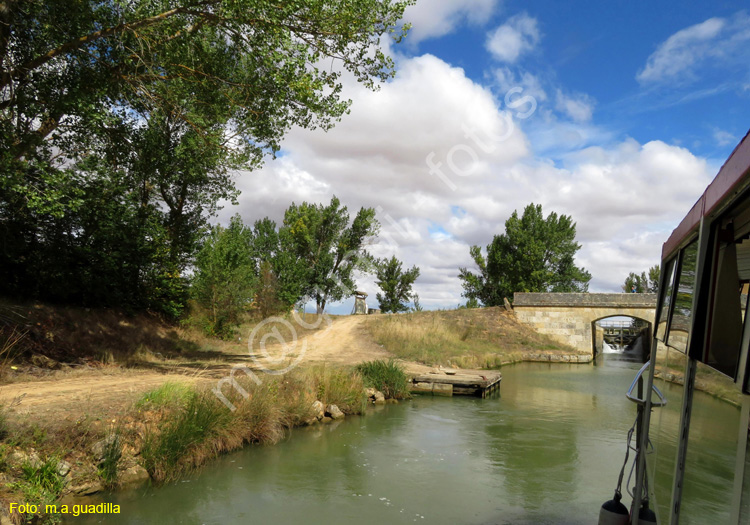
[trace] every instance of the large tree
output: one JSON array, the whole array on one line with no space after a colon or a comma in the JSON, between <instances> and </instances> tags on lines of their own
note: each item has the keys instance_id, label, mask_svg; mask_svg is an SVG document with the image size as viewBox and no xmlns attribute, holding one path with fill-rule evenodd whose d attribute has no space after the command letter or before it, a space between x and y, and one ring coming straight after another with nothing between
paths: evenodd
<instances>
[{"instance_id":1,"label":"large tree","mask_svg":"<svg viewBox=\"0 0 750 525\"><path fill-rule=\"evenodd\" d=\"M622 288L624 292L629 293L633 292L638 293L656 293L658 289L660 273L660 267L656 265L649 268L648 272L644 271L640 275L632 272L626 278Z\"/></svg>"},{"instance_id":2,"label":"large tree","mask_svg":"<svg viewBox=\"0 0 750 525\"><path fill-rule=\"evenodd\" d=\"M256 300L259 310L264 317L273 313L284 310L288 311L305 293L309 276L309 265L306 259L301 256L294 245L291 233L288 228L278 228L274 221L265 218L256 222L253 229L253 238L250 252L254 262L255 273L259 277L261 284Z\"/></svg>"},{"instance_id":3,"label":"large tree","mask_svg":"<svg viewBox=\"0 0 750 525\"><path fill-rule=\"evenodd\" d=\"M412 293L412 287L420 272L418 267L414 266L410 269L405 271L402 268L402 263L394 256L389 259L379 261L377 268L377 279L376 283L382 290L384 294L378 293L376 295L380 308L383 313L391 312L396 313L408 311L409 307L405 303L414 298L415 302L415 310L418 303L418 296Z\"/></svg>"},{"instance_id":4,"label":"large tree","mask_svg":"<svg viewBox=\"0 0 750 525\"><path fill-rule=\"evenodd\" d=\"M342 98L340 72L347 70L369 87L393 75L393 63L379 48L384 35L403 36L404 28L397 25L407 2L387 0L305 0L281 3L264 0L151 0L84 2L70 0L10 0L0 3L0 210L0 271L9 277L0 284L0 293L72 302L154 308L178 314L185 273L206 222L220 199L232 199L236 192L229 174L234 167L255 168L265 154L278 150L281 138L291 126L330 128L347 110L350 103Z\"/></svg>"},{"instance_id":5,"label":"large tree","mask_svg":"<svg viewBox=\"0 0 750 525\"><path fill-rule=\"evenodd\" d=\"M466 268L460 268L459 277L462 281L464 297L477 300L487 306L503 305L503 298L512 298L514 292L586 292L591 276L585 269L576 267L574 257L580 246L575 240L576 228L571 217L551 212L545 219L541 205L528 204L520 218L515 210L505 223L505 233L495 236L486 249L487 255L483 255L479 246L471 246L470 253L478 268L478 273L471 272Z\"/></svg>"},{"instance_id":6,"label":"large tree","mask_svg":"<svg viewBox=\"0 0 750 525\"><path fill-rule=\"evenodd\" d=\"M304 260L308 268L304 294L315 299L318 313L322 313L329 302L340 300L353 294L355 286L354 279L354 270L370 270L374 261L366 249L367 243L379 232L379 225L375 218L375 210L371 208L361 208L351 222L347 208L341 206L339 199L334 196L329 205L303 203L299 205L293 204L286 210L284 220L284 235L288 235L290 244L295 255Z\"/></svg>"},{"instance_id":7,"label":"large tree","mask_svg":"<svg viewBox=\"0 0 750 525\"><path fill-rule=\"evenodd\" d=\"M257 279L254 274L253 262L250 255L251 251L252 233L243 223L238 214L231 219L229 226L225 228L219 225L212 228L196 258L196 271L192 288L193 295L197 302L207 313L208 322L206 328L211 335L225 336L230 335L244 308L250 305L256 291Z\"/></svg>"}]
</instances>

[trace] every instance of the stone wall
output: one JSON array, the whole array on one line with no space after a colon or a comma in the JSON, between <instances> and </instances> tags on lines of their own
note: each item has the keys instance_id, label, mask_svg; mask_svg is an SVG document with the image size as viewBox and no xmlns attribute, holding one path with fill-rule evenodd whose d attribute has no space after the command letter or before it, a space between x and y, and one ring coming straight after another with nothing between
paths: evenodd
<instances>
[{"instance_id":1,"label":"stone wall","mask_svg":"<svg viewBox=\"0 0 750 525\"><path fill-rule=\"evenodd\" d=\"M596 336L596 328L595 321L612 316L627 316L645 320L653 325L655 317L656 294L565 294L543 293L515 293L513 308L518 320L532 327L538 332L549 336L559 342L572 346L580 352L584 351L593 353Z\"/></svg>"}]
</instances>

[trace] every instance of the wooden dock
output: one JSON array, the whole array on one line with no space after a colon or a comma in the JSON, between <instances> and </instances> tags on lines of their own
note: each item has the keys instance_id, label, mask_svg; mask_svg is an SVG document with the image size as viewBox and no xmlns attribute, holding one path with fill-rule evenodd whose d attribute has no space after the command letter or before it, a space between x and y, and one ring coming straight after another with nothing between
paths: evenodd
<instances>
[{"instance_id":1,"label":"wooden dock","mask_svg":"<svg viewBox=\"0 0 750 525\"><path fill-rule=\"evenodd\" d=\"M502 377L501 373L497 371L473 370L443 370L432 373L417 375L412 378L411 393L443 396L462 395L467 395L485 398L499 390Z\"/></svg>"}]
</instances>

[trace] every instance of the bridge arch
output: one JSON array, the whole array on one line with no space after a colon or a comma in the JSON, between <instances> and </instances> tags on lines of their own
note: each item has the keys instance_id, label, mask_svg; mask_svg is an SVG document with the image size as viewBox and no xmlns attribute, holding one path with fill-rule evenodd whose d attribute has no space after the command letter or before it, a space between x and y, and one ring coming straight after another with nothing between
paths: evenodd
<instances>
[{"instance_id":1,"label":"bridge arch","mask_svg":"<svg viewBox=\"0 0 750 525\"><path fill-rule=\"evenodd\" d=\"M555 340L573 347L580 352L595 353L596 330L595 323L599 320L616 316L624 316L645 320L652 328L655 320L656 294L643 294L623 293L619 294L599 293L515 293L513 307L516 316L519 321L532 327L538 332L549 336Z\"/></svg>"},{"instance_id":2,"label":"bridge arch","mask_svg":"<svg viewBox=\"0 0 750 525\"><path fill-rule=\"evenodd\" d=\"M646 356L650 353L653 325L652 321L642 317L624 316L619 314L592 320L593 353L597 355L604 352L604 343L619 346L621 350L628 348L639 338L641 339L636 346L637 350L631 357L637 355L645 360Z\"/></svg>"}]
</instances>

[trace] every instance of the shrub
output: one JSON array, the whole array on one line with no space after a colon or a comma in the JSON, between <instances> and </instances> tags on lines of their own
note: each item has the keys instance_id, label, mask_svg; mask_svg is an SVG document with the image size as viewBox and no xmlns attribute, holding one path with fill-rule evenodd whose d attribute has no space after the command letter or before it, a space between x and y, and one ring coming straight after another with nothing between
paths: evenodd
<instances>
[{"instance_id":1,"label":"shrub","mask_svg":"<svg viewBox=\"0 0 750 525\"><path fill-rule=\"evenodd\" d=\"M376 360L362 363L355 368L361 374L364 379L365 384L382 392L386 398L401 399L410 397L408 384L409 380L402 365L391 359L387 361L383 360Z\"/></svg>"}]
</instances>

